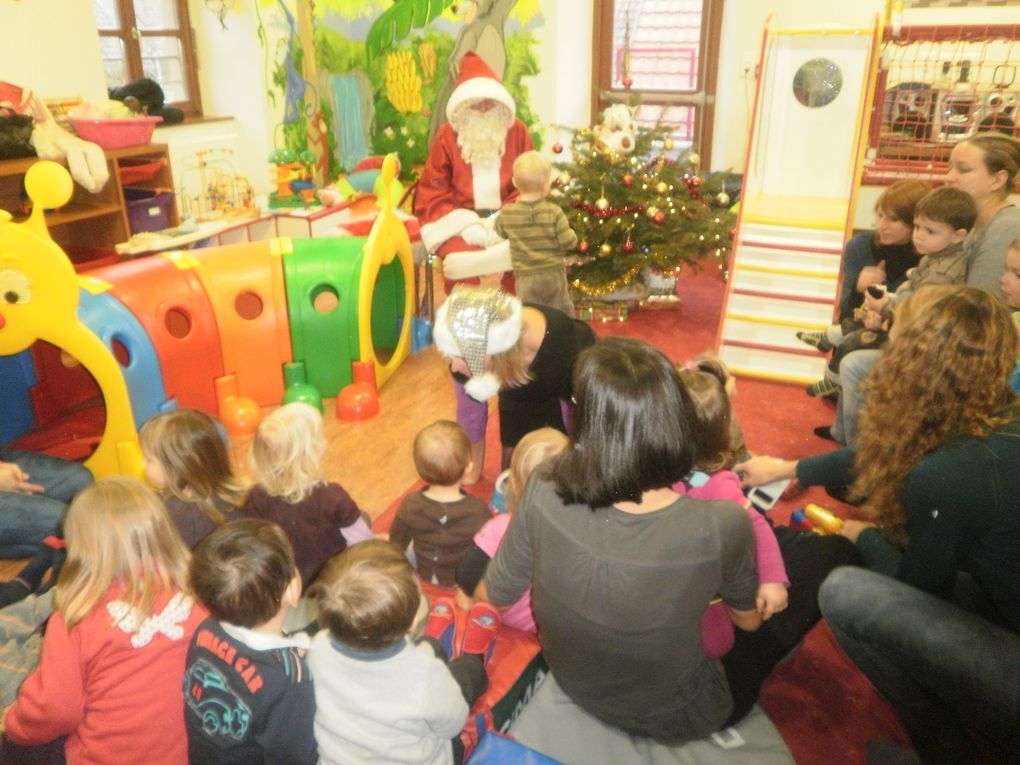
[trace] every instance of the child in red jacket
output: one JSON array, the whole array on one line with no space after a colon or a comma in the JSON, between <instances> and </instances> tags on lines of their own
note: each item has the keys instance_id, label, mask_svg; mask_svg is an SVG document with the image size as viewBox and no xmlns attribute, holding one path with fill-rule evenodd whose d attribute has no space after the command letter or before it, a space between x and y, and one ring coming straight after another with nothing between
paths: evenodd
<instances>
[{"instance_id":1,"label":"child in red jacket","mask_svg":"<svg viewBox=\"0 0 1020 765\"><path fill-rule=\"evenodd\" d=\"M193 601L187 589L189 554L162 503L151 490L132 478L109 478L84 489L70 505L64 525L68 552L55 589L55 611L47 628L39 666L22 684L18 698L4 716L6 745L42 745L66 735L64 750L67 761L79 765L186 765L188 760L181 690L186 652L193 632L207 613Z\"/></svg>"}]
</instances>

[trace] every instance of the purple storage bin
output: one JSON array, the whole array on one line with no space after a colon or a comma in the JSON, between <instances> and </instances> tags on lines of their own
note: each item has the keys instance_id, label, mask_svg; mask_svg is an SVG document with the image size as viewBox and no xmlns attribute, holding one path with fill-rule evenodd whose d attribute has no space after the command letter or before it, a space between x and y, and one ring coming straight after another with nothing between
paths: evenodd
<instances>
[{"instance_id":1,"label":"purple storage bin","mask_svg":"<svg viewBox=\"0 0 1020 765\"><path fill-rule=\"evenodd\" d=\"M124 194L130 230L132 234L144 232L160 230L168 227L170 220L170 209L174 201L174 192L139 188L124 187Z\"/></svg>"}]
</instances>

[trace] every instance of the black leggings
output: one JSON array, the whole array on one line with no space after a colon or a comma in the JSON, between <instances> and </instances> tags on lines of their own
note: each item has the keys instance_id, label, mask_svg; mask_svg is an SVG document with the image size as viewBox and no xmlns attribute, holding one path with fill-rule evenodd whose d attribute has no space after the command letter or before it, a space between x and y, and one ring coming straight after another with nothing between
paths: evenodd
<instances>
[{"instance_id":1,"label":"black leggings","mask_svg":"<svg viewBox=\"0 0 1020 765\"><path fill-rule=\"evenodd\" d=\"M485 668L483 656L479 654L466 654L451 661L447 656L445 650L439 641L429 636L423 636L418 640L428 644L439 658L446 663L465 700L470 708L476 700L488 688L488 678ZM462 765L464 758L464 747L459 735L452 740L453 759L455 765Z\"/></svg>"},{"instance_id":2,"label":"black leggings","mask_svg":"<svg viewBox=\"0 0 1020 765\"><path fill-rule=\"evenodd\" d=\"M790 654L821 617L818 601L818 593L822 583L831 571L840 566L861 564L860 553L852 542L841 536L821 536L812 532L795 531L784 526L774 528L790 583L787 608L763 623L758 631L752 632L737 629L734 648L722 658L734 705L732 714L724 727L734 725L746 716L757 701L761 686L778 663Z\"/></svg>"}]
</instances>

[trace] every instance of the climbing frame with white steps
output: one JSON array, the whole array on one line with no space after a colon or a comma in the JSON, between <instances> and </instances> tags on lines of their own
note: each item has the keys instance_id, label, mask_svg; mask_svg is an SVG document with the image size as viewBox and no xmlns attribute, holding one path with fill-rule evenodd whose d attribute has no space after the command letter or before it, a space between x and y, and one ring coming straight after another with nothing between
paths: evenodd
<instances>
[{"instance_id":1,"label":"climbing frame with white steps","mask_svg":"<svg viewBox=\"0 0 1020 765\"><path fill-rule=\"evenodd\" d=\"M843 244L853 216L877 59L878 21L873 28L771 29L771 18L765 28L749 150L722 320L716 346L733 373L805 384L822 378L826 357L796 339L796 330L822 330L831 324L837 299ZM811 105L811 95L804 92L805 83L836 96L823 105Z\"/></svg>"}]
</instances>

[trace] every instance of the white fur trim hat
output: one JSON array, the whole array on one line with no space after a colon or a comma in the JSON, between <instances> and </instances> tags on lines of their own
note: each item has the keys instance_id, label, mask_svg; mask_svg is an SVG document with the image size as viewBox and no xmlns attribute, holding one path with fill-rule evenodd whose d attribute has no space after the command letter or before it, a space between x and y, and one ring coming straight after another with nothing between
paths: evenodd
<instances>
[{"instance_id":1,"label":"white fur trim hat","mask_svg":"<svg viewBox=\"0 0 1020 765\"><path fill-rule=\"evenodd\" d=\"M515 114L515 102L497 75L481 57L473 51L469 51L461 59L458 82L448 100L446 108L446 116L448 120L457 108L465 103L486 99L490 99L507 107L511 113Z\"/></svg>"},{"instance_id":2,"label":"white fur trim hat","mask_svg":"<svg viewBox=\"0 0 1020 765\"><path fill-rule=\"evenodd\" d=\"M485 370L486 357L505 352L516 344L521 334L522 320L522 306L519 299L492 287L457 285L436 314L433 336L436 347L444 356L463 358L471 372L471 377L465 385L465 392L477 401L485 401L498 393L503 382L494 373Z\"/></svg>"}]
</instances>

